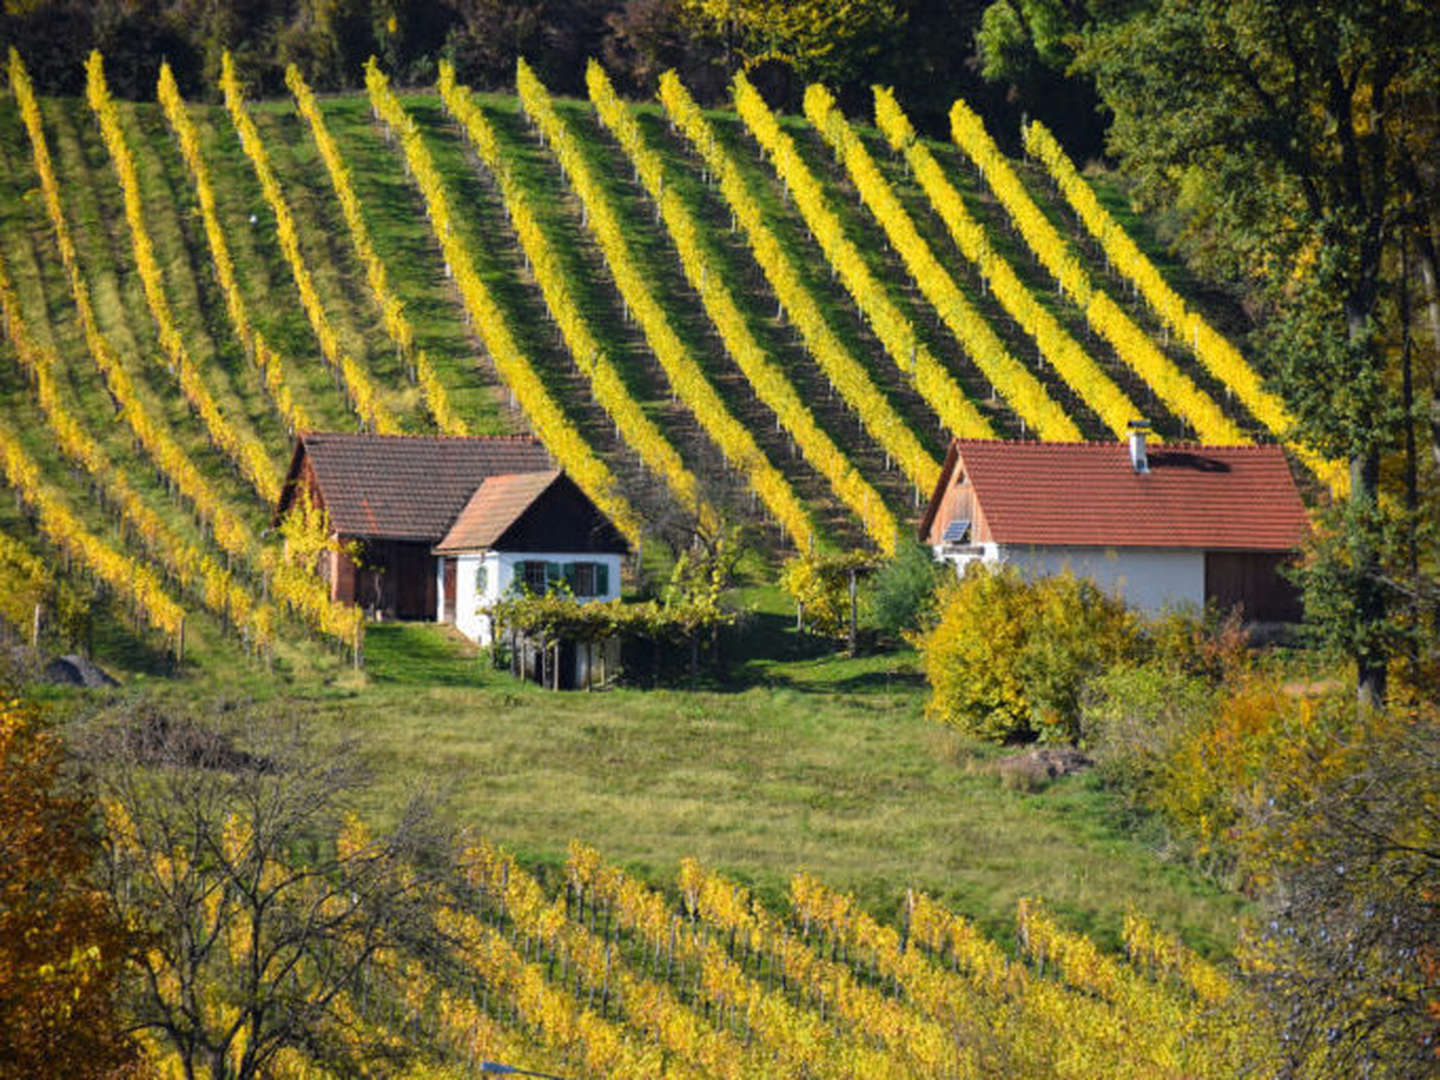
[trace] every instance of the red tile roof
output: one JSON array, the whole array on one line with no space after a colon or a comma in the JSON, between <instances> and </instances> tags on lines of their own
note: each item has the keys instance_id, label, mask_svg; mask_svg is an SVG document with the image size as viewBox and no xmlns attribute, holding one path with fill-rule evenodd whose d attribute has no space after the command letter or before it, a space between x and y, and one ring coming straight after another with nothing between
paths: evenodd
<instances>
[{"instance_id":1,"label":"red tile roof","mask_svg":"<svg viewBox=\"0 0 1440 1080\"><path fill-rule=\"evenodd\" d=\"M529 437L385 436L369 434L305 433L299 436L275 518L279 519L288 508L308 463L335 531L342 536L435 542L444 536L481 481L495 475L554 470L553 463L540 441Z\"/></svg>"},{"instance_id":2,"label":"red tile roof","mask_svg":"<svg viewBox=\"0 0 1440 1080\"><path fill-rule=\"evenodd\" d=\"M1126 443L1077 444L955 440L920 532L926 538L938 504L956 468L964 468L974 489L974 499L988 527L988 539L1003 544L1081 545L1285 551L1298 549L1309 523L1283 450L1277 446L1216 447L1170 444L1150 448L1148 474L1134 471Z\"/></svg>"},{"instance_id":3,"label":"red tile roof","mask_svg":"<svg viewBox=\"0 0 1440 1080\"><path fill-rule=\"evenodd\" d=\"M543 472L514 474L495 476L485 479L465 506L449 531L434 549L437 553L484 550L492 547L506 531L550 486L561 474L557 469Z\"/></svg>"}]
</instances>

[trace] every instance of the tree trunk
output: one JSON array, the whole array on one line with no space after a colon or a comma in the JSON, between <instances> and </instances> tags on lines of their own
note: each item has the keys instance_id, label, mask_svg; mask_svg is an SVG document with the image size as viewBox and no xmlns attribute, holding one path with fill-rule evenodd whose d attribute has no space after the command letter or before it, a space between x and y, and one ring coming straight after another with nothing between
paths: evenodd
<instances>
[{"instance_id":1,"label":"tree trunk","mask_svg":"<svg viewBox=\"0 0 1440 1080\"><path fill-rule=\"evenodd\" d=\"M1377 552L1368 534L1368 526L1363 525L1352 534L1350 541L1354 565L1359 573L1359 593L1356 597L1356 618L1363 623L1378 623L1384 619L1386 606L1379 579L1380 570ZM1357 650L1355 657L1357 668L1357 704L1363 713L1382 706L1385 700L1388 666L1384 657ZM1351 501L1363 500L1364 507L1374 507L1378 490L1379 456L1377 451L1371 450L1350 460Z\"/></svg>"},{"instance_id":2,"label":"tree trunk","mask_svg":"<svg viewBox=\"0 0 1440 1080\"><path fill-rule=\"evenodd\" d=\"M1430 398L1428 406L1428 418L1432 458L1436 467L1440 469L1440 284L1437 280L1437 258L1435 241L1428 228L1417 229L1417 260L1420 278L1426 301L1426 309L1434 354L1430 367Z\"/></svg>"},{"instance_id":3,"label":"tree trunk","mask_svg":"<svg viewBox=\"0 0 1440 1080\"><path fill-rule=\"evenodd\" d=\"M1355 598L1355 618L1360 624L1376 625L1385 619L1386 603L1380 580L1379 554L1366 519L1352 523L1349 540L1353 565L1357 573L1358 592ZM1372 437L1349 461L1351 487L1350 500L1367 518L1378 508L1380 456L1376 438ZM1354 659L1357 665L1357 707L1363 713L1382 706L1385 700L1388 671L1387 657L1356 647ZM1353 295L1346 305L1349 338L1354 343L1364 337L1372 305Z\"/></svg>"},{"instance_id":4,"label":"tree trunk","mask_svg":"<svg viewBox=\"0 0 1440 1080\"><path fill-rule=\"evenodd\" d=\"M853 658L858 652L857 584L857 571L852 568L849 573L849 613L848 636L848 655Z\"/></svg>"}]
</instances>

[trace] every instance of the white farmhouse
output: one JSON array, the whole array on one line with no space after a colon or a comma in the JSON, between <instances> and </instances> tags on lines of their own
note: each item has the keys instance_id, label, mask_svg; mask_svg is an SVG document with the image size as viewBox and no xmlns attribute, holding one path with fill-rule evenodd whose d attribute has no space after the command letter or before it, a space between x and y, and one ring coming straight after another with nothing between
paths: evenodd
<instances>
[{"instance_id":1,"label":"white farmhouse","mask_svg":"<svg viewBox=\"0 0 1440 1080\"><path fill-rule=\"evenodd\" d=\"M953 563L959 573L972 561L1011 564L1030 577L1069 570L1123 596L1130 605L1147 612L1212 603L1224 611L1238 606L1249 622L1290 622L1300 618L1299 592L1279 571L1297 555L1309 522L1283 450L1277 446L1146 445L1144 431L1134 431L1129 443L1072 444L973 440L953 440L918 534L940 559Z\"/></svg>"},{"instance_id":2,"label":"white farmhouse","mask_svg":"<svg viewBox=\"0 0 1440 1080\"><path fill-rule=\"evenodd\" d=\"M620 594L621 561L629 549L624 537L563 471L552 471L491 476L483 480L433 553L439 557L439 621L453 622L466 636L486 645L494 639L491 618L481 610L522 587L538 594L562 582L580 602L616 599Z\"/></svg>"},{"instance_id":3,"label":"white farmhouse","mask_svg":"<svg viewBox=\"0 0 1440 1080\"><path fill-rule=\"evenodd\" d=\"M490 619L479 611L521 585L540 592L561 583L580 601L613 599L620 595L622 561L630 549L622 534L563 471L558 470L540 442L530 437L398 436L309 432L299 435L273 521L277 524L303 500L327 513L335 546L316 567L336 601L361 604L374 618L447 621L479 643L491 642ZM618 641L577 649L573 643L560 643L554 686L590 685L590 664L612 671L618 666Z\"/></svg>"}]
</instances>

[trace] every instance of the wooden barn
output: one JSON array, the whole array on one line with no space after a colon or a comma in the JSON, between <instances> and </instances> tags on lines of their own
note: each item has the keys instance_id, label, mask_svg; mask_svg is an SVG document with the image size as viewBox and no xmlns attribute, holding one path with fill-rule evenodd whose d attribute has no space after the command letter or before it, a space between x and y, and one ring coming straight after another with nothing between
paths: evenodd
<instances>
[{"instance_id":1,"label":"wooden barn","mask_svg":"<svg viewBox=\"0 0 1440 1080\"><path fill-rule=\"evenodd\" d=\"M973 560L1012 564L1028 575L1046 575L1068 569L1124 596L1128 603L1146 612L1211 603L1223 611L1239 607L1248 622L1294 622L1302 615L1298 590L1280 572L1296 556L1308 529L1308 519L1283 450L1277 446L1147 446L1144 430L1135 430L1127 443L1068 444L956 439L950 446L937 486L918 528L919 538L960 572Z\"/></svg>"},{"instance_id":2,"label":"wooden barn","mask_svg":"<svg viewBox=\"0 0 1440 1080\"><path fill-rule=\"evenodd\" d=\"M320 569L336 601L356 603L377 616L404 619L435 619L441 602L440 567L433 549L448 533L479 487L489 478L514 474L553 473L554 465L540 441L529 437L384 436L367 434L303 433L298 437L274 518L277 524L302 491L327 512L334 534L340 541L358 541L362 551L359 567L342 553L328 552Z\"/></svg>"}]
</instances>

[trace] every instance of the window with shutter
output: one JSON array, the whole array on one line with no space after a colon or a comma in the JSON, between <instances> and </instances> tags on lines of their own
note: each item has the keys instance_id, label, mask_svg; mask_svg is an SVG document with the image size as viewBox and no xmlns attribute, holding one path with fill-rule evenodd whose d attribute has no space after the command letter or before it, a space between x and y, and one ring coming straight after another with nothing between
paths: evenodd
<instances>
[{"instance_id":1,"label":"window with shutter","mask_svg":"<svg viewBox=\"0 0 1440 1080\"><path fill-rule=\"evenodd\" d=\"M573 564L572 592L576 597L590 597L596 595L595 580L595 564L587 562Z\"/></svg>"},{"instance_id":2,"label":"window with shutter","mask_svg":"<svg viewBox=\"0 0 1440 1080\"><path fill-rule=\"evenodd\" d=\"M546 563L538 561L525 561L520 564L524 589L528 592L534 594L543 594L547 588L548 579Z\"/></svg>"}]
</instances>

